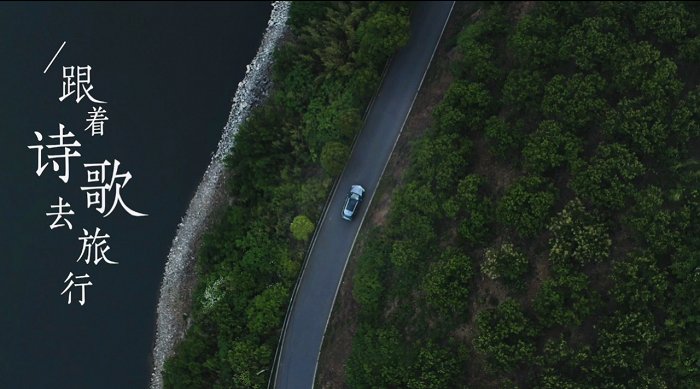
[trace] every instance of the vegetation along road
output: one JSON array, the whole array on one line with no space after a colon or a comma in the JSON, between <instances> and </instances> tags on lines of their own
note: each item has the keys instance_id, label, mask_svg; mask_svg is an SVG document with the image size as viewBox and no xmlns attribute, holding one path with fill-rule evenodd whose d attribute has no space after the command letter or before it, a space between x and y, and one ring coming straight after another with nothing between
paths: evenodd
<instances>
[{"instance_id":1,"label":"vegetation along road","mask_svg":"<svg viewBox=\"0 0 700 389\"><path fill-rule=\"evenodd\" d=\"M359 135L345 170L341 176L323 217L307 261L284 328L274 378L274 387L279 388L312 388L317 362L325 330L337 291L349 255L371 199L422 82L453 6L453 2L422 2L414 8L411 20L411 37L408 43L392 60L378 94L367 116L364 129ZM349 222L341 219L341 211L347 191L354 184L360 184L367 190L365 200L353 221Z\"/></svg>"}]
</instances>

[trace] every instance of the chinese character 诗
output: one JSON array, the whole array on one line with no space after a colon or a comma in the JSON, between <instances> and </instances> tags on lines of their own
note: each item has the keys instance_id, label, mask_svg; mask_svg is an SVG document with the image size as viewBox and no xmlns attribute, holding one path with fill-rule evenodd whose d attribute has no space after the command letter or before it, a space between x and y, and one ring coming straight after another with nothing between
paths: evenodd
<instances>
[{"instance_id":1,"label":"chinese character \u8bd7","mask_svg":"<svg viewBox=\"0 0 700 389\"><path fill-rule=\"evenodd\" d=\"M86 96L94 103L99 103L106 104L106 102L93 98L89 92L93 89L91 82L91 66L77 66L77 77L76 74L76 66L63 66L63 94L59 99L61 102L71 95L75 94L77 104Z\"/></svg>"},{"instance_id":2,"label":"chinese character \u8bd7","mask_svg":"<svg viewBox=\"0 0 700 389\"><path fill-rule=\"evenodd\" d=\"M95 186L81 187L81 190L86 191L87 201L87 208L97 204L96 210L106 217L112 213L118 204L131 215L137 217L149 216L133 210L126 205L121 196L121 191L127 184L132 177L130 172L117 174L120 163L116 158L113 164L106 160L102 163L84 164L87 169L87 176L88 183L97 183L102 185ZM115 191L112 205L109 211L105 214L107 193L113 190ZM112 166L111 182L106 183L106 171L108 166Z\"/></svg>"},{"instance_id":3,"label":"chinese character \u8bd7","mask_svg":"<svg viewBox=\"0 0 700 389\"><path fill-rule=\"evenodd\" d=\"M73 132L64 133L65 126L59 123L59 133L56 135L49 135L49 138L55 139L58 138L58 144L46 145L46 149L63 148L62 153L47 155L48 159L52 160L52 165L54 172L58 172L59 168L59 164L55 159L63 159L63 163L64 173L58 177L66 184L69 180L69 164L70 158L81 157L80 153L70 149L80 147L82 146L77 140L70 144L64 143L66 138L73 138L74 136ZM42 164L42 150L44 149L44 145L38 145L26 146L30 149L37 149L37 166L36 173L40 177L44 170L47 166L48 162ZM43 135L39 132L35 131L34 133L38 141L43 141Z\"/></svg>"},{"instance_id":4,"label":"chinese character \u8bd7","mask_svg":"<svg viewBox=\"0 0 700 389\"><path fill-rule=\"evenodd\" d=\"M84 236L79 238L83 243L82 249L79 258L76 260L79 261L84 258L86 264L89 264L92 258L94 265L97 265L100 261L104 260L106 263L111 265L118 264L118 262L114 262L107 259L106 253L110 248L105 239L111 238L109 234L100 235L100 228L97 227L94 235L89 235L87 230L83 229Z\"/></svg>"},{"instance_id":5,"label":"chinese character \u8bd7","mask_svg":"<svg viewBox=\"0 0 700 389\"><path fill-rule=\"evenodd\" d=\"M106 111L100 106L96 107L98 108L93 107L93 111L87 113L91 116L85 120L90 123L83 131L91 130L91 137L96 135L103 136L103 130L104 122L110 119L105 115Z\"/></svg>"},{"instance_id":6,"label":"chinese character \u8bd7","mask_svg":"<svg viewBox=\"0 0 700 389\"><path fill-rule=\"evenodd\" d=\"M57 212L50 213L46 213L46 216L57 216L53 222L50 226L51 230L52 229L65 226L72 230L72 225L69 220L63 217L69 215L74 215L74 211L70 209L70 203L64 201L62 197L59 197L59 203L56 205L51 205L51 209L58 208ZM65 223L59 223L62 219ZM68 209L67 211L64 211L64 207Z\"/></svg>"},{"instance_id":7,"label":"chinese character \u8bd7","mask_svg":"<svg viewBox=\"0 0 700 389\"><path fill-rule=\"evenodd\" d=\"M79 301L80 305L84 305L86 301L85 298L85 287L93 285L90 281L77 283L72 280L73 274L71 271L68 276L64 281L64 283L69 283L60 295L62 295L68 292L68 304L71 304L72 300L72 292L70 289L74 287L81 287L81 296ZM82 276L75 276L75 280L90 278L87 273Z\"/></svg>"}]
</instances>

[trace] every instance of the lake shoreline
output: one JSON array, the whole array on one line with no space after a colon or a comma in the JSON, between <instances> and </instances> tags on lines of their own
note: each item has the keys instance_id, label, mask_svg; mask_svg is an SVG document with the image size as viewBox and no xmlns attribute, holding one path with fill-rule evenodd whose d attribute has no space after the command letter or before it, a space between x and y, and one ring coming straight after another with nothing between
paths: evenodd
<instances>
[{"instance_id":1,"label":"lake shoreline","mask_svg":"<svg viewBox=\"0 0 700 389\"><path fill-rule=\"evenodd\" d=\"M162 373L165 360L171 356L178 342L183 338L190 323L188 319L192 301L192 294L197 283L194 271L195 255L200 244L202 235L210 225L215 212L227 203L225 159L232 148L237 131L255 106L259 105L268 95L270 88L269 76L272 64L272 55L285 32L290 2L273 2L269 21L256 55L248 66L243 80L238 85L233 101L229 117L216 151L211 160L181 222L178 226L165 266L156 313L155 334L152 357L153 366L151 378L151 388L159 389L163 386Z\"/></svg>"}]
</instances>

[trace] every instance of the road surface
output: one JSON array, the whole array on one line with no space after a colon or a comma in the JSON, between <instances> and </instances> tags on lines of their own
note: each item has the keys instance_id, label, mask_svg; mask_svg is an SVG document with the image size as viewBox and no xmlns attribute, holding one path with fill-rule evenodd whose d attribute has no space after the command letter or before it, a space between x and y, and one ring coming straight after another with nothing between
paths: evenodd
<instances>
[{"instance_id":1,"label":"road surface","mask_svg":"<svg viewBox=\"0 0 700 389\"><path fill-rule=\"evenodd\" d=\"M331 198L314 241L284 328L275 372L273 378L275 388L304 389L313 387L318 358L327 324L348 258L372 197L385 168L429 66L453 6L453 2L420 2L411 14L411 34L408 44L397 53L392 60L376 98L366 118L365 125L358 137L348 163ZM366 189L364 202L360 206L358 213L351 223L342 219L341 214L346 194L354 183L361 185Z\"/></svg>"}]
</instances>

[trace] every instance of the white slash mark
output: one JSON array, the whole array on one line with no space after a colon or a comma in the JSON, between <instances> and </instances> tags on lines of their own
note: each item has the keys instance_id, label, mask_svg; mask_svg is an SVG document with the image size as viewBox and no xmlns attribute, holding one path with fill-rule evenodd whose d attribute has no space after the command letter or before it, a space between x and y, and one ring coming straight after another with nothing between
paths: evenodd
<instances>
[{"instance_id":1,"label":"white slash mark","mask_svg":"<svg viewBox=\"0 0 700 389\"><path fill-rule=\"evenodd\" d=\"M66 41L63 42L63 43L56 53L53 57L52 59L45 69L43 73L46 74L46 73L65 45L66 43Z\"/></svg>"}]
</instances>

